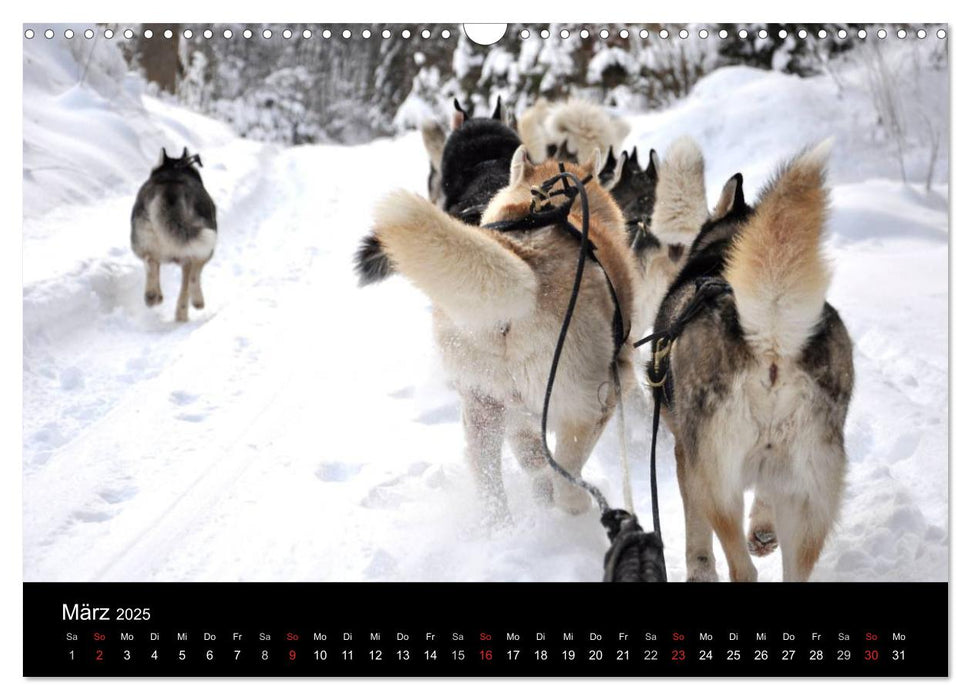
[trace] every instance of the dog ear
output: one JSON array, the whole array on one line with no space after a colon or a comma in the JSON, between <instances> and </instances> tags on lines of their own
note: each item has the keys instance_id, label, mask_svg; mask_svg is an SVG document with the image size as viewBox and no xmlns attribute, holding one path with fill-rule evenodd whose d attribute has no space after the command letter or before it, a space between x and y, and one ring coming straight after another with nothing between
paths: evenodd
<instances>
[{"instance_id":1,"label":"dog ear","mask_svg":"<svg viewBox=\"0 0 971 700\"><path fill-rule=\"evenodd\" d=\"M186 147L184 147L183 152L180 158L184 160L188 158L189 156L189 149Z\"/></svg>"},{"instance_id":2,"label":"dog ear","mask_svg":"<svg viewBox=\"0 0 971 700\"><path fill-rule=\"evenodd\" d=\"M630 173L629 160L629 156L626 150L621 153L618 165L616 169L617 176L607 189L611 190L619 184L624 178L626 174Z\"/></svg>"},{"instance_id":3,"label":"dog ear","mask_svg":"<svg viewBox=\"0 0 971 700\"><path fill-rule=\"evenodd\" d=\"M606 162L598 175L598 179L602 187L609 191L613 189L621 179L621 175L623 171L622 164L619 164L613 152L613 147L611 146L608 151ZM626 151L622 156L622 161L626 161Z\"/></svg>"},{"instance_id":4,"label":"dog ear","mask_svg":"<svg viewBox=\"0 0 971 700\"><path fill-rule=\"evenodd\" d=\"M660 166L659 157L655 149L651 148L649 156L649 162L646 171L652 178L657 179Z\"/></svg>"},{"instance_id":5,"label":"dog ear","mask_svg":"<svg viewBox=\"0 0 971 700\"><path fill-rule=\"evenodd\" d=\"M635 145L630 154L628 161L629 167L633 168L640 169L640 165L638 160L637 147Z\"/></svg>"},{"instance_id":6,"label":"dog ear","mask_svg":"<svg viewBox=\"0 0 971 700\"><path fill-rule=\"evenodd\" d=\"M617 166L617 160L614 155L613 146L608 147L608 154L601 172L611 172L615 170Z\"/></svg>"},{"instance_id":7,"label":"dog ear","mask_svg":"<svg viewBox=\"0 0 971 700\"><path fill-rule=\"evenodd\" d=\"M743 189L743 177L741 173L736 173L724 185L717 203L710 217L712 221L720 220L729 214L744 208L745 204Z\"/></svg>"},{"instance_id":8,"label":"dog ear","mask_svg":"<svg viewBox=\"0 0 971 700\"><path fill-rule=\"evenodd\" d=\"M605 160L600 149L595 147L589 163L585 167L591 174L596 175L600 173L605 164Z\"/></svg>"},{"instance_id":9,"label":"dog ear","mask_svg":"<svg viewBox=\"0 0 971 700\"><path fill-rule=\"evenodd\" d=\"M502 121L503 116L502 107L502 103L501 96L498 96L497 103L495 109L492 115L492 120Z\"/></svg>"},{"instance_id":10,"label":"dog ear","mask_svg":"<svg viewBox=\"0 0 971 700\"><path fill-rule=\"evenodd\" d=\"M462 107L457 98L454 98L454 105L455 111L452 116L451 125L453 131L460 129L468 118L468 114Z\"/></svg>"},{"instance_id":11,"label":"dog ear","mask_svg":"<svg viewBox=\"0 0 971 700\"><path fill-rule=\"evenodd\" d=\"M525 145L520 145L513 155L510 167L509 186L517 186L525 179L531 176L534 167L529 158L527 149Z\"/></svg>"},{"instance_id":12,"label":"dog ear","mask_svg":"<svg viewBox=\"0 0 971 700\"><path fill-rule=\"evenodd\" d=\"M511 129L518 132L518 124L516 115L514 110L511 106L507 106L505 110L504 120L504 124Z\"/></svg>"},{"instance_id":13,"label":"dog ear","mask_svg":"<svg viewBox=\"0 0 971 700\"><path fill-rule=\"evenodd\" d=\"M157 168L163 166L168 160L166 149L163 147L160 152L159 159L155 166Z\"/></svg>"}]
</instances>

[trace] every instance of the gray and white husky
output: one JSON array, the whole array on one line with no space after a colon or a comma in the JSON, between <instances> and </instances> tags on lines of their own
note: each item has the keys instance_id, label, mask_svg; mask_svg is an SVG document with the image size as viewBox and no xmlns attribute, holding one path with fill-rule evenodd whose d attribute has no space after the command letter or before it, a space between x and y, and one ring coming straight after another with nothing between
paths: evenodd
<instances>
[{"instance_id":1,"label":"gray and white husky","mask_svg":"<svg viewBox=\"0 0 971 700\"><path fill-rule=\"evenodd\" d=\"M665 418L675 437L675 453L686 524L687 580L717 580L711 543L713 531L722 545L733 581L755 581L758 575L749 554L764 555L780 546L785 581L805 581L809 578L836 518L843 490L846 461L843 430L854 381L851 340L836 310L825 301L831 274L821 248L828 210L824 174L828 143L796 156L763 191L754 209L745 204L740 173L729 180L713 213L693 243L685 265L660 306L656 328L669 328L696 296L699 283L716 279L730 284L731 292L709 297L673 344L664 392ZM743 491L755 487L756 497L748 539L743 528Z\"/></svg>"},{"instance_id":2,"label":"gray and white husky","mask_svg":"<svg viewBox=\"0 0 971 700\"><path fill-rule=\"evenodd\" d=\"M204 185L196 165L203 165L198 155L190 156L187 148L179 158L170 158L163 147L158 163L138 192L131 216L131 243L134 253L146 263L146 276L145 302L149 306L158 305L163 299L159 277L159 266L164 263L176 263L182 267L182 284L176 307L176 321L188 321L188 305L190 298L193 306L198 309L205 307L201 286L201 270L212 257L217 237L216 208Z\"/></svg>"}]
</instances>

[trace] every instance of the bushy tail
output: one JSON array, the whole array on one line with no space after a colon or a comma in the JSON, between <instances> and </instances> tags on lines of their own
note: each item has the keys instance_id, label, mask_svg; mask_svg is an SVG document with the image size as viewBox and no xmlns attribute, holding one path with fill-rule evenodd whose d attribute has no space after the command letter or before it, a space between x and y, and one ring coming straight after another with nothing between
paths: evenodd
<instances>
[{"instance_id":1,"label":"bushy tail","mask_svg":"<svg viewBox=\"0 0 971 700\"><path fill-rule=\"evenodd\" d=\"M676 245L689 245L697 235L708 217L707 200L705 186L705 167L703 155L696 142L689 137L683 136L672 143L658 169L658 178L655 203L651 223L651 231L661 242Z\"/></svg>"},{"instance_id":2,"label":"bushy tail","mask_svg":"<svg viewBox=\"0 0 971 700\"><path fill-rule=\"evenodd\" d=\"M544 124L550 110L550 106L546 98L541 98L518 118L517 130L523 143L527 148L530 158L536 163L544 162L547 158L547 135Z\"/></svg>"},{"instance_id":3,"label":"bushy tail","mask_svg":"<svg viewBox=\"0 0 971 700\"><path fill-rule=\"evenodd\" d=\"M785 167L763 192L752 216L737 235L724 274L733 289L740 320L748 341L756 351L783 357L797 355L811 335L820 317L831 276L822 248L822 235L827 216L828 194L825 185L825 165L832 143L827 141L801 154Z\"/></svg>"},{"instance_id":4,"label":"bushy tail","mask_svg":"<svg viewBox=\"0 0 971 700\"><path fill-rule=\"evenodd\" d=\"M596 150L605 155L611 146L619 148L630 129L629 125L621 119L612 116L599 106L578 100L571 100L554 111L546 123L549 141L576 159L578 163L584 164L591 161Z\"/></svg>"},{"instance_id":5,"label":"bushy tail","mask_svg":"<svg viewBox=\"0 0 971 700\"><path fill-rule=\"evenodd\" d=\"M390 260L394 270L405 276L424 292L456 322L477 327L491 325L525 316L534 308L538 285L534 272L526 262L505 245L489 230L467 225L451 217L420 196L404 191L396 191L383 198L376 206L373 238Z\"/></svg>"}]
</instances>

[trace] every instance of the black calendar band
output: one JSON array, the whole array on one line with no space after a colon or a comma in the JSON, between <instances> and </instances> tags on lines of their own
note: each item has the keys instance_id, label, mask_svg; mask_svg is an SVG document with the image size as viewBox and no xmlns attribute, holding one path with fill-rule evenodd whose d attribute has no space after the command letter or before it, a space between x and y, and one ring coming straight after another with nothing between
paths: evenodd
<instances>
[{"instance_id":1,"label":"black calendar band","mask_svg":"<svg viewBox=\"0 0 971 700\"><path fill-rule=\"evenodd\" d=\"M620 676L643 677L742 676L948 676L948 585L944 583L686 584L648 585L455 583L451 584L401 583L24 583L24 676L231 676L410 677Z\"/></svg>"}]
</instances>

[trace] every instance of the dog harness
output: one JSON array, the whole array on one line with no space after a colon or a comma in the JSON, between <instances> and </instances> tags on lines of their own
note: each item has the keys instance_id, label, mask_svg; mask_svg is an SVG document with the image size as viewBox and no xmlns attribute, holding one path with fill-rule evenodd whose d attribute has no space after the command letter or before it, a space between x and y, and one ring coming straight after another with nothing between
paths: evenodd
<instances>
[{"instance_id":1,"label":"dog harness","mask_svg":"<svg viewBox=\"0 0 971 700\"><path fill-rule=\"evenodd\" d=\"M614 346L614 359L619 353L621 348L628 338L631 330L630 325L625 323L618 295L608 273L596 255L596 246L589 239L587 231L580 231L569 219L569 214L576 198L585 187L592 179L591 174L582 180L567 172L562 161L559 165L560 173L539 185L531 188L532 199L529 213L522 218L495 222L482 227L505 233L528 233L551 225L559 227L576 240L585 256L600 267L603 272L614 307L612 323L612 334ZM562 204L555 207L552 201L556 196L564 196L567 200ZM561 189L551 190L558 181L564 183ZM578 184L574 185L565 177L570 174ZM585 229L589 226L588 217L585 221Z\"/></svg>"}]
</instances>

